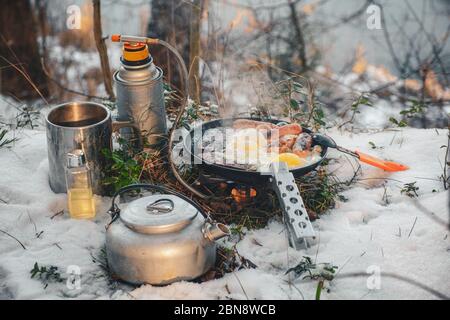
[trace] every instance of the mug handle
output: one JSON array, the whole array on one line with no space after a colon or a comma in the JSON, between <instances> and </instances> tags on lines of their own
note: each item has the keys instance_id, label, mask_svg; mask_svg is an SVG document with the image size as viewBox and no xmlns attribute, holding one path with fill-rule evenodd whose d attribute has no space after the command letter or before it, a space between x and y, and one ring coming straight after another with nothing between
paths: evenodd
<instances>
[{"instance_id":1,"label":"mug handle","mask_svg":"<svg viewBox=\"0 0 450 320\"><path fill-rule=\"evenodd\" d=\"M119 132L120 129L125 128L132 128L138 138L138 140L139 148L143 148L144 143L143 142L143 138L142 138L140 129L137 124L131 121L122 121L116 120L112 121L112 131L115 132Z\"/></svg>"}]
</instances>

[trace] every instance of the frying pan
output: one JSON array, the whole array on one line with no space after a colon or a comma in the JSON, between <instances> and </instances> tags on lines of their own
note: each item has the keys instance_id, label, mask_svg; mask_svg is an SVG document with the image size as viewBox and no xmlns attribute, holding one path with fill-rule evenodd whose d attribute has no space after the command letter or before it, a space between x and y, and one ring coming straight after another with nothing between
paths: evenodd
<instances>
[{"instance_id":1,"label":"frying pan","mask_svg":"<svg viewBox=\"0 0 450 320\"><path fill-rule=\"evenodd\" d=\"M263 174L257 171L244 169L221 164L213 163L203 159L201 145L196 140L196 135L203 137L206 130L217 128L231 128L235 120L244 119L268 122L274 124L282 123L287 125L287 122L276 119L267 119L255 118L241 117L239 118L221 119L205 122L194 128L190 129L189 133L184 137L183 144L186 155L192 161L206 171L236 182L253 185L266 185L271 187L276 193L283 211L285 223L287 227L288 234L291 245L297 250L307 245L306 238L315 238L315 233L311 224L302 199L294 178L307 174L317 168L326 157L328 149L326 136L321 136L321 139L313 140L313 145L319 145L322 147L321 158L317 161L306 166L289 170L285 163L280 163L272 164L270 168L271 174ZM302 128L303 132L312 133L306 128Z\"/></svg>"},{"instance_id":2,"label":"frying pan","mask_svg":"<svg viewBox=\"0 0 450 320\"><path fill-rule=\"evenodd\" d=\"M212 162L203 159L202 145L195 139L203 136L206 130L218 128L232 128L234 121L242 119L268 122L274 124L282 123L287 125L288 122L275 119L263 119L256 117L240 117L238 118L220 119L209 121L189 130L188 134L184 136L183 143L184 156L190 158L191 162L197 165L207 172L215 174L232 181L254 186L259 185L270 186L276 193L283 211L290 241L293 247L297 249L301 248L303 243L307 244L306 239L316 236L314 230L310 222L299 191L295 181L295 177L300 177L316 169L326 157L329 148L333 148L351 155L364 162L387 171L406 171L408 167L394 162L382 160L357 151L352 151L339 146L329 137L325 135L313 133L305 127L301 130L312 135L312 146L318 145L322 147L321 158L315 162L303 167L288 169L287 163L271 163L269 174Z\"/></svg>"},{"instance_id":3,"label":"frying pan","mask_svg":"<svg viewBox=\"0 0 450 320\"><path fill-rule=\"evenodd\" d=\"M259 185L268 184L272 175L264 174L254 170L248 170L211 162L203 159L202 154L201 145L195 143L194 130L201 130L202 137L206 130L223 127L226 128L231 128L234 121L242 119L268 122L274 124L280 123L288 124L288 122L276 119L263 119L255 117L241 117L237 118L219 119L203 123L197 127L190 129L190 132L184 137L184 150L188 153L187 157L191 157L191 161L195 160L205 171L216 174L224 178L237 182L253 185ZM328 147L326 136L321 135L317 141L313 138L313 145L320 145L322 148L321 157L318 161L303 167L292 169L289 171L296 177L300 177L312 171L318 167L327 155ZM301 131L312 134L310 130L303 127Z\"/></svg>"}]
</instances>

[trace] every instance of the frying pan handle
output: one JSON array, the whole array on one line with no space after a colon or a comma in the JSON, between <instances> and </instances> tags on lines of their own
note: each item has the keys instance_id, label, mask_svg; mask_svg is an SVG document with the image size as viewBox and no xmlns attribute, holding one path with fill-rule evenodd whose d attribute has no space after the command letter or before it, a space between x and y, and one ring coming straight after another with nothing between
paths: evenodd
<instances>
[{"instance_id":1,"label":"frying pan handle","mask_svg":"<svg viewBox=\"0 0 450 320\"><path fill-rule=\"evenodd\" d=\"M409 169L409 167L405 165L398 163L390 161L383 160L367 154L363 153L359 151L355 151L355 152L358 156L360 161L366 163L370 165L384 170L390 172L404 171Z\"/></svg>"},{"instance_id":2,"label":"frying pan handle","mask_svg":"<svg viewBox=\"0 0 450 320\"><path fill-rule=\"evenodd\" d=\"M279 162L271 164L271 171L272 175L271 180L272 188L276 193L283 211L284 218L291 244L297 251L301 248L300 244L302 240L306 243L306 238L311 238L315 236L315 233L310 221L298 188L295 182L295 178L284 162Z\"/></svg>"},{"instance_id":3,"label":"frying pan handle","mask_svg":"<svg viewBox=\"0 0 450 320\"><path fill-rule=\"evenodd\" d=\"M337 145L335 141L330 137L322 134L315 133L312 137L314 142L319 145L327 147L336 149L341 152L348 154L354 157L359 158L358 154L350 150Z\"/></svg>"},{"instance_id":4,"label":"frying pan handle","mask_svg":"<svg viewBox=\"0 0 450 320\"><path fill-rule=\"evenodd\" d=\"M330 137L326 135L315 133L312 136L314 142L319 145L328 147L329 148L337 148L337 145L335 141Z\"/></svg>"}]
</instances>

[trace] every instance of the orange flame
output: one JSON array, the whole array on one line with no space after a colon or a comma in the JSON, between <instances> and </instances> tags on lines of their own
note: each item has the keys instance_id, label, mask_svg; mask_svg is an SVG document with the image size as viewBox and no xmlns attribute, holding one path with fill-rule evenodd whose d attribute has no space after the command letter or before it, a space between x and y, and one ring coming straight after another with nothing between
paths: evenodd
<instances>
[{"instance_id":1,"label":"orange flame","mask_svg":"<svg viewBox=\"0 0 450 320\"><path fill-rule=\"evenodd\" d=\"M236 187L231 190L231 194L233 198L238 204L247 203L253 199L257 194L256 190L254 188Z\"/></svg>"}]
</instances>

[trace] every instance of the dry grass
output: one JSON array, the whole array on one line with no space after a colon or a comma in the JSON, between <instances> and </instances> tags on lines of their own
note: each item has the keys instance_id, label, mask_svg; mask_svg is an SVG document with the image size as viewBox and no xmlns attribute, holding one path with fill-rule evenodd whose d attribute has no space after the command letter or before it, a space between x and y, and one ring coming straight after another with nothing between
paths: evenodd
<instances>
[{"instance_id":1,"label":"dry grass","mask_svg":"<svg viewBox=\"0 0 450 320\"><path fill-rule=\"evenodd\" d=\"M281 219L282 215L278 200L274 192L268 188L259 189L256 197L245 203L237 203L230 194L228 190L219 184L206 187L198 183L199 173L195 168L187 168L183 173L183 178L206 194L210 194L214 198L205 200L193 197L193 200L197 201L205 211L211 214L213 218L220 222L233 225L232 230L236 233L241 233L243 229L257 229L265 227L270 220L276 218ZM326 168L321 168L296 180L307 210L312 220L316 219L335 205L336 200L346 200L338 194L349 184L339 181L333 174L327 173ZM171 174L165 150L151 153L141 152L136 157L142 165L140 181L155 184L160 184L185 194L190 194Z\"/></svg>"}]
</instances>

